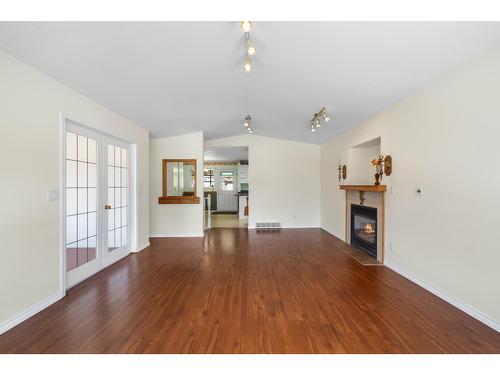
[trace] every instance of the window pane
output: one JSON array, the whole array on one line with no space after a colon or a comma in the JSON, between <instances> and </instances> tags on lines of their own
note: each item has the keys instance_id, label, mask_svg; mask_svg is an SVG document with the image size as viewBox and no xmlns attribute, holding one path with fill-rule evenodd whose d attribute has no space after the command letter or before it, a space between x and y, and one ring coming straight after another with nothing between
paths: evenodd
<instances>
[{"instance_id":1,"label":"window pane","mask_svg":"<svg viewBox=\"0 0 500 375\"><path fill-rule=\"evenodd\" d=\"M88 261L90 261L96 259L96 237L94 236L95 237L90 237L88 240Z\"/></svg>"},{"instance_id":2,"label":"window pane","mask_svg":"<svg viewBox=\"0 0 500 375\"><path fill-rule=\"evenodd\" d=\"M77 217L75 216L70 216L66 218L66 243L69 244L75 242L77 239Z\"/></svg>"},{"instance_id":3,"label":"window pane","mask_svg":"<svg viewBox=\"0 0 500 375\"><path fill-rule=\"evenodd\" d=\"M97 189L95 188L90 188L86 190L88 195L87 208L88 212L95 211L97 210L97 199L96 195L97 193Z\"/></svg>"},{"instance_id":4,"label":"window pane","mask_svg":"<svg viewBox=\"0 0 500 375\"><path fill-rule=\"evenodd\" d=\"M121 208L115 208L115 226L113 227L117 228L121 226Z\"/></svg>"},{"instance_id":5,"label":"window pane","mask_svg":"<svg viewBox=\"0 0 500 375\"><path fill-rule=\"evenodd\" d=\"M127 188L122 188L121 191L121 206L127 206Z\"/></svg>"},{"instance_id":6,"label":"window pane","mask_svg":"<svg viewBox=\"0 0 500 375\"><path fill-rule=\"evenodd\" d=\"M114 210L116 209L111 209L106 211L108 211L108 230L110 230L114 229L114 215L115 217Z\"/></svg>"},{"instance_id":7,"label":"window pane","mask_svg":"<svg viewBox=\"0 0 500 375\"><path fill-rule=\"evenodd\" d=\"M78 135L78 161L87 161L87 138L82 136Z\"/></svg>"},{"instance_id":8,"label":"window pane","mask_svg":"<svg viewBox=\"0 0 500 375\"><path fill-rule=\"evenodd\" d=\"M113 166L114 164L114 146L110 145L108 145L108 163L106 163L110 166Z\"/></svg>"},{"instance_id":9,"label":"window pane","mask_svg":"<svg viewBox=\"0 0 500 375\"><path fill-rule=\"evenodd\" d=\"M119 147L115 147L115 161L114 165L117 167L121 166L121 148Z\"/></svg>"},{"instance_id":10,"label":"window pane","mask_svg":"<svg viewBox=\"0 0 500 375\"><path fill-rule=\"evenodd\" d=\"M116 168L115 166L115 180L114 178L115 183L114 186L116 187L120 187L121 185L121 168Z\"/></svg>"},{"instance_id":11,"label":"window pane","mask_svg":"<svg viewBox=\"0 0 500 375\"><path fill-rule=\"evenodd\" d=\"M120 230L119 228L114 230L115 234L115 247L117 248L121 247L121 228Z\"/></svg>"},{"instance_id":12,"label":"window pane","mask_svg":"<svg viewBox=\"0 0 500 375\"><path fill-rule=\"evenodd\" d=\"M66 189L66 215L72 215L77 213L77 189L75 188L68 188L70 189Z\"/></svg>"},{"instance_id":13,"label":"window pane","mask_svg":"<svg viewBox=\"0 0 500 375\"><path fill-rule=\"evenodd\" d=\"M121 242L122 246L126 245L128 242L128 228L129 227L125 226L121 228L122 239Z\"/></svg>"},{"instance_id":14,"label":"window pane","mask_svg":"<svg viewBox=\"0 0 500 375\"><path fill-rule=\"evenodd\" d=\"M76 187L77 185L77 163L74 161L66 161L66 187Z\"/></svg>"},{"instance_id":15,"label":"window pane","mask_svg":"<svg viewBox=\"0 0 500 375\"><path fill-rule=\"evenodd\" d=\"M88 214L88 237L93 236L95 236L97 233L97 213L95 212Z\"/></svg>"},{"instance_id":16,"label":"window pane","mask_svg":"<svg viewBox=\"0 0 500 375\"><path fill-rule=\"evenodd\" d=\"M87 249L87 239L78 242L77 261L77 266L80 266L86 263L87 263L88 258Z\"/></svg>"},{"instance_id":17,"label":"window pane","mask_svg":"<svg viewBox=\"0 0 500 375\"><path fill-rule=\"evenodd\" d=\"M88 162L95 163L97 162L97 142L95 139L89 138L88 139Z\"/></svg>"},{"instance_id":18,"label":"window pane","mask_svg":"<svg viewBox=\"0 0 500 375\"><path fill-rule=\"evenodd\" d=\"M77 159L77 138L76 134L68 132L66 134L66 159L70 159L75 160Z\"/></svg>"},{"instance_id":19,"label":"window pane","mask_svg":"<svg viewBox=\"0 0 500 375\"><path fill-rule=\"evenodd\" d=\"M116 205L112 206L116 208L121 207L121 189L119 188L115 188L115 204Z\"/></svg>"},{"instance_id":20,"label":"window pane","mask_svg":"<svg viewBox=\"0 0 500 375\"><path fill-rule=\"evenodd\" d=\"M127 181L127 169L122 169L121 172L121 187L126 187L128 186Z\"/></svg>"},{"instance_id":21,"label":"window pane","mask_svg":"<svg viewBox=\"0 0 500 375\"><path fill-rule=\"evenodd\" d=\"M115 189L111 187L112 188L108 188L108 195L107 204L112 205L110 206L115 207L115 203L114 192Z\"/></svg>"},{"instance_id":22,"label":"window pane","mask_svg":"<svg viewBox=\"0 0 500 375\"><path fill-rule=\"evenodd\" d=\"M87 163L79 162L78 163L78 187L86 187L87 185Z\"/></svg>"},{"instance_id":23,"label":"window pane","mask_svg":"<svg viewBox=\"0 0 500 375\"><path fill-rule=\"evenodd\" d=\"M111 251L115 246L114 235L114 230L110 230L109 232L108 230L108 247Z\"/></svg>"},{"instance_id":24,"label":"window pane","mask_svg":"<svg viewBox=\"0 0 500 375\"><path fill-rule=\"evenodd\" d=\"M115 186L114 181L114 167L108 166L108 187L113 187Z\"/></svg>"},{"instance_id":25,"label":"window pane","mask_svg":"<svg viewBox=\"0 0 500 375\"><path fill-rule=\"evenodd\" d=\"M97 187L97 165L95 164L88 164L88 186L91 187Z\"/></svg>"},{"instance_id":26,"label":"window pane","mask_svg":"<svg viewBox=\"0 0 500 375\"><path fill-rule=\"evenodd\" d=\"M121 166L125 168L129 167L128 166L127 154L128 154L126 149L122 149L121 154Z\"/></svg>"},{"instance_id":27,"label":"window pane","mask_svg":"<svg viewBox=\"0 0 500 375\"><path fill-rule=\"evenodd\" d=\"M121 224L122 226L126 226L127 224L127 209L126 207L122 207L121 210Z\"/></svg>"},{"instance_id":28,"label":"window pane","mask_svg":"<svg viewBox=\"0 0 500 375\"><path fill-rule=\"evenodd\" d=\"M78 240L80 240L84 239L88 237L87 224L87 214L80 214L76 217L78 217Z\"/></svg>"},{"instance_id":29,"label":"window pane","mask_svg":"<svg viewBox=\"0 0 500 375\"><path fill-rule=\"evenodd\" d=\"M77 212L80 213L86 213L88 209L88 204L87 206L88 201L87 194L87 189L85 188L78 188L77 191L78 196L77 199L77 204L78 204L77 208Z\"/></svg>"}]
</instances>

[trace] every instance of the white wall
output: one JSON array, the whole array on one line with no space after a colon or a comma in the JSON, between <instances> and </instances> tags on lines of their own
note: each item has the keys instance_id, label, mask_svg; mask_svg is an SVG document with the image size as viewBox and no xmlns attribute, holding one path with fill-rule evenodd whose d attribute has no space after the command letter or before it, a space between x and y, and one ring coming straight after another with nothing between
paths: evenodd
<instances>
[{"instance_id":1,"label":"white wall","mask_svg":"<svg viewBox=\"0 0 500 375\"><path fill-rule=\"evenodd\" d=\"M500 207L500 166L500 49L472 62L388 108L360 125L336 137L321 147L321 183L322 227L340 238L344 237L344 192L339 190L335 170L339 156L345 161L350 147L380 136L382 154L390 154L393 158L393 175L384 182L394 185L394 194L387 193L386 228L386 261L443 293L481 313L493 321L500 322L500 242L498 214ZM418 198L415 193L416 186L422 186L423 196ZM395 252L389 251L391 240L395 245Z\"/></svg>"},{"instance_id":2,"label":"white wall","mask_svg":"<svg viewBox=\"0 0 500 375\"><path fill-rule=\"evenodd\" d=\"M176 236L203 236L203 133L200 132L187 135L150 140L150 222L150 235L153 237ZM162 194L162 159L197 159L197 194L200 198L200 204L159 204L158 199Z\"/></svg>"},{"instance_id":3,"label":"white wall","mask_svg":"<svg viewBox=\"0 0 500 375\"><path fill-rule=\"evenodd\" d=\"M249 227L254 227L257 222L281 222L283 227L320 227L320 188L319 184L320 162L320 146L316 145L253 135L244 135L205 141L205 148L221 146L249 146Z\"/></svg>"},{"instance_id":4,"label":"white wall","mask_svg":"<svg viewBox=\"0 0 500 375\"><path fill-rule=\"evenodd\" d=\"M148 132L69 88L0 51L0 173L1 178L0 189L0 237L2 242L0 249L0 331L19 314L36 305L61 293L60 276L61 267L60 224L60 201L47 201L47 189L60 190L60 156L61 140L60 113L105 133L110 134L137 145L138 155L138 247L148 244Z\"/></svg>"}]
</instances>

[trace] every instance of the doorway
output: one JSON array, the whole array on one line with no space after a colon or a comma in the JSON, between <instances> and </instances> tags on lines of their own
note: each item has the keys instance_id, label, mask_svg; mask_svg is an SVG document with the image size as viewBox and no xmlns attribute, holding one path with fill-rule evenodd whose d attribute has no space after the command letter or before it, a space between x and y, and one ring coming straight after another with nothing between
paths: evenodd
<instances>
[{"instance_id":1,"label":"doorway","mask_svg":"<svg viewBox=\"0 0 500 375\"><path fill-rule=\"evenodd\" d=\"M248 228L249 206L250 201L249 197L248 158L248 147L242 146L240 147L215 147L206 149L204 153L204 170L205 228Z\"/></svg>"},{"instance_id":2,"label":"doorway","mask_svg":"<svg viewBox=\"0 0 500 375\"><path fill-rule=\"evenodd\" d=\"M129 185L130 145L70 121L66 119L64 143L64 186L63 193L64 215L64 245L65 287L68 289L127 255L130 251L130 192Z\"/></svg>"}]
</instances>

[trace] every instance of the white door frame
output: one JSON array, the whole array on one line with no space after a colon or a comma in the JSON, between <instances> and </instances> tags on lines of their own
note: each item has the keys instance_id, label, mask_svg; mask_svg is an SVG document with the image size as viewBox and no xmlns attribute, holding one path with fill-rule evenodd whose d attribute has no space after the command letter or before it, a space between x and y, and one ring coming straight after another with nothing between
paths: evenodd
<instances>
[{"instance_id":1,"label":"white door frame","mask_svg":"<svg viewBox=\"0 0 500 375\"><path fill-rule=\"evenodd\" d=\"M128 255L135 249L137 249L137 191L136 182L137 164L136 159L137 155L136 150L136 146L106 134L92 127L83 124L83 122L75 120L73 116L70 117L61 112L60 117L60 223L60 289L63 296L65 295L66 291L80 282L84 281L84 278L77 283L70 285L67 284L66 270L66 132L68 129L67 123L72 123L76 125L83 136L87 129L90 137L97 134L117 143L126 144L129 156L128 193L128 202L129 206L128 221L129 228L128 235L128 251L124 254L121 252L115 256L111 256L93 273L88 275L87 278L102 270L108 266ZM107 240L107 236L101 236L100 244L97 245L104 251ZM101 192L97 198L97 203L98 207L103 207L103 197L105 193ZM102 177L102 173L107 173L107 170L99 170L105 168L98 168L98 182ZM106 224L106 233L107 231L107 221L100 220L100 222ZM98 224L97 231L102 230ZM98 151L98 158L102 157ZM98 223L99 221L99 209L98 211ZM88 263L80 267L85 267Z\"/></svg>"}]
</instances>

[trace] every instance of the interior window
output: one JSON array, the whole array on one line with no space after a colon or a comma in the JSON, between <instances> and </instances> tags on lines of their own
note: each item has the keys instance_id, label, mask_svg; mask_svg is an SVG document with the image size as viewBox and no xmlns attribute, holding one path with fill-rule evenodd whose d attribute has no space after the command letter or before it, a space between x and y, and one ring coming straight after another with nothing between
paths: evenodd
<instances>
[{"instance_id":1,"label":"interior window","mask_svg":"<svg viewBox=\"0 0 500 375\"><path fill-rule=\"evenodd\" d=\"M234 191L234 176L235 172L233 171L222 171L220 172L221 182L221 190L224 191Z\"/></svg>"}]
</instances>

